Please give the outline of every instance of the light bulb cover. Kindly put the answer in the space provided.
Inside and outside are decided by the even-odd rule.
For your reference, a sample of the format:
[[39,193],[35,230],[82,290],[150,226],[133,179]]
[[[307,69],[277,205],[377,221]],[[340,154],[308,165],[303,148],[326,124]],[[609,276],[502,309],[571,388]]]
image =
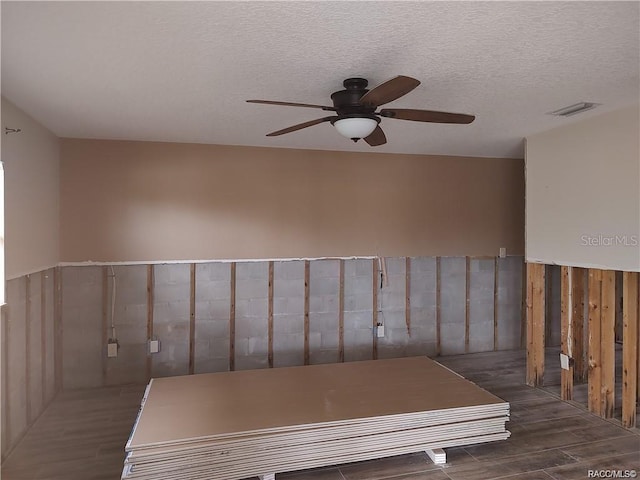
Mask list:
[[376,117],[372,116],[347,116],[338,119],[334,122],[332,122],[337,131],[343,136],[350,139],[358,139],[365,138],[371,134],[376,128],[380,120]]

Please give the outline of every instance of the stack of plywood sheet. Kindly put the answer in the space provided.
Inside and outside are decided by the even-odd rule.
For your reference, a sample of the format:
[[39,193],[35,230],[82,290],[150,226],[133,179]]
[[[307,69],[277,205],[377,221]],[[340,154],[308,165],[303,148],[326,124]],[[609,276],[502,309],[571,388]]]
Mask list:
[[122,478],[148,480],[229,480],[417,452],[507,439],[510,433],[504,428],[509,416],[509,404],[426,357],[406,358],[274,369],[231,372],[153,379],[146,391],[140,412],[126,447],[127,452]]

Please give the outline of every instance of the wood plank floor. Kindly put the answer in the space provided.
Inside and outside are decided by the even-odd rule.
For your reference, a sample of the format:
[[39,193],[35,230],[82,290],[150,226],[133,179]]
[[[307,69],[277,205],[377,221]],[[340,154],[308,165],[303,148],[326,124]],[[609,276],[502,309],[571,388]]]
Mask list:
[[[606,421],[589,414],[580,405],[561,402],[553,393],[524,386],[524,351],[513,351],[442,357],[439,361],[490,391],[511,403],[512,420],[506,425],[513,435],[508,441],[471,447],[448,449],[448,464],[442,467],[433,465],[426,455],[421,453],[308,471],[278,474],[277,479],[284,480],[485,480],[496,479],[515,480],[586,479],[589,470],[614,469],[640,471],[640,431],[622,429],[615,421]],[[35,424],[2,466],[2,480],[56,480],[60,479],[119,480],[123,458],[123,448],[135,418],[144,386],[125,386],[66,392],[60,394]]]

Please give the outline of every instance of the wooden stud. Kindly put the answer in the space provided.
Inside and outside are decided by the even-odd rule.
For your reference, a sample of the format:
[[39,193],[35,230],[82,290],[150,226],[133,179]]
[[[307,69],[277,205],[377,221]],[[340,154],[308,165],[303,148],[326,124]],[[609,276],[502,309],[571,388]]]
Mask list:
[[616,313],[615,276],[615,271],[605,269],[602,273],[602,293],[601,316],[601,340],[600,344],[601,348],[601,402],[600,415],[606,418],[612,418],[615,406],[615,317]]
[[601,351],[600,347],[601,339],[601,309],[602,271],[597,269],[589,269],[589,281],[588,285],[589,305],[588,331],[588,410],[594,413],[600,414],[601,404]]
[[[154,285],[155,281],[154,274],[154,265],[147,265],[147,340],[151,340],[153,337],[154,299]],[[151,354],[147,354],[146,369],[147,379],[150,379],[152,375],[152,358]]]
[[25,364],[25,382],[26,394],[25,399],[26,409],[27,425],[31,425],[33,418],[31,391],[31,320],[31,279],[30,275],[25,275],[25,317],[24,321],[26,330],[26,342],[25,349],[26,353]]
[[405,320],[407,331],[408,336],[411,337],[411,313],[410,294],[411,272],[411,257],[405,257]]
[[[637,362],[637,384],[636,382],[637,388],[637,394],[640,399],[640,324],[638,327],[637,351],[638,349]],[[640,303],[640,277],[637,282],[638,283],[638,287],[637,298]],[[640,316],[640,304],[638,304],[637,311],[639,318]],[[640,317],[639,320],[640,323]]]
[[109,335],[109,325],[108,321],[109,311],[109,277],[108,266],[102,266],[102,320],[101,351],[102,385],[107,386],[107,359],[106,351]]
[[545,265],[541,264],[527,263],[527,362],[526,383],[531,386],[539,386],[543,385],[544,371],[545,325]]
[[439,356],[441,355],[441,257],[436,257],[436,355]]
[[310,334],[309,315],[310,305],[309,307],[310,287],[310,261],[305,259],[304,284],[304,353],[304,365],[310,365],[310,359],[309,336]]
[[372,262],[372,308],[372,357],[375,360],[378,356],[378,344],[377,337],[378,315],[378,288],[380,280],[380,276],[378,260],[376,257]]
[[561,368],[561,398],[564,400],[573,400],[573,374],[572,345],[573,339],[572,326],[572,282],[573,278],[572,273],[572,267],[562,266],[561,269],[561,333],[561,354],[565,355],[570,359],[568,369]]
[[189,334],[189,374],[195,374],[195,341],[196,319],[196,264],[191,262],[190,269],[190,311]]
[[41,317],[41,378],[42,402],[43,408],[47,405],[46,389],[47,381],[47,377],[46,373],[47,369],[47,353],[46,330],[46,304],[47,306],[46,285],[47,271],[43,271],[41,274],[41,284],[40,288],[41,292],[41,303],[40,307]]
[[345,274],[345,264],[343,259],[339,259],[339,306],[338,319],[339,323],[338,328],[338,333],[339,337],[338,342],[338,361],[342,363],[344,360],[344,304],[345,300],[344,296]]
[[545,345],[551,345],[552,331],[553,321],[552,323],[553,307],[553,295],[552,291],[553,277],[553,265],[545,265]]
[[499,318],[498,320],[499,302],[498,290],[499,286],[499,257],[494,257],[494,278],[493,301],[493,331],[494,335],[493,344],[493,350],[495,351],[499,350],[499,331],[498,326]]
[[230,308],[229,345],[229,371],[235,371],[235,346],[236,324],[235,320],[236,312],[236,262],[232,262],[230,265]]
[[623,271],[615,271],[615,342],[621,344],[623,340]]
[[269,260],[268,267],[268,367],[273,368],[274,364],[273,360],[274,354],[273,347],[274,325],[273,326],[274,316],[274,262]]
[[574,362],[574,382],[579,383],[583,383],[587,380],[588,365],[586,357],[586,350],[584,347],[584,325],[585,317],[584,313],[585,301],[585,269],[577,267],[571,267],[571,274],[572,278],[571,282],[572,290],[571,294],[572,304],[572,311],[571,315],[572,323],[572,346]]
[[63,300],[62,296],[61,279],[61,267],[54,267],[53,273],[54,287],[54,366],[55,392],[57,393],[61,391],[63,387],[63,367],[62,344],[63,327],[62,320],[62,304]]
[[465,340],[464,338],[465,346],[465,353],[469,353],[469,348],[470,316],[470,257],[467,256],[465,259],[466,260],[465,277]]
[[638,280],[639,274],[635,272],[623,272],[623,355],[622,378],[622,425],[627,428],[633,428],[636,424],[636,409],[637,395],[638,355],[639,313]]

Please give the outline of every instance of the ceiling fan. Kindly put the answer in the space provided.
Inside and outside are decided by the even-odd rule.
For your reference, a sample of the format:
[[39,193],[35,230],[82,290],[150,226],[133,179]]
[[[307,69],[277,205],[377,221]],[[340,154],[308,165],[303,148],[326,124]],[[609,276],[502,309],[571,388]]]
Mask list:
[[262,100],[246,100],[250,103],[313,108],[335,112],[335,116],[329,116],[306,122],[267,134],[267,136],[277,136],[292,132],[323,123],[330,122],[340,134],[356,142],[362,138],[371,146],[378,146],[387,143],[385,135],[380,126],[381,117],[432,123],[469,124],[474,121],[476,116],[454,113],[413,109],[399,109],[387,108],[376,111],[378,107],[404,96],[419,85],[421,81],[405,76],[398,76],[370,90],[367,90],[368,82],[365,78],[349,78],[343,81],[344,89],[331,94],[333,106]]

